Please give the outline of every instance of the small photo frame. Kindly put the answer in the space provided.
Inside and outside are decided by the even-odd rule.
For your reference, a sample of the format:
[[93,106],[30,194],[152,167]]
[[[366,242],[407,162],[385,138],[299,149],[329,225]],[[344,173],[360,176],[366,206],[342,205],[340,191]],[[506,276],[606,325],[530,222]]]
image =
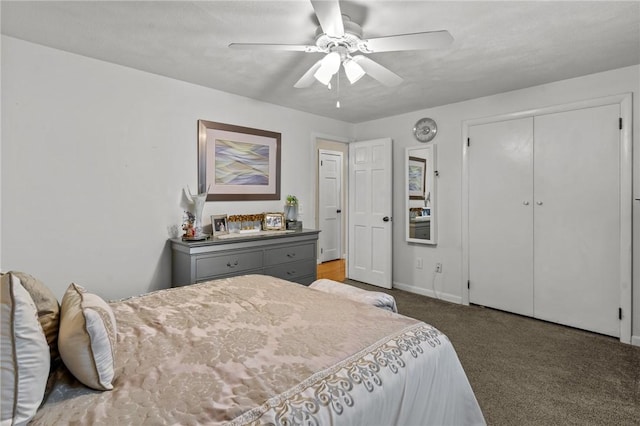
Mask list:
[[284,230],[286,225],[284,213],[282,212],[278,212],[276,213],[264,213],[264,219],[263,224],[264,230]]
[[228,225],[228,218],[226,214],[221,215],[212,215],[211,220],[212,228],[214,237],[220,235],[229,234]]

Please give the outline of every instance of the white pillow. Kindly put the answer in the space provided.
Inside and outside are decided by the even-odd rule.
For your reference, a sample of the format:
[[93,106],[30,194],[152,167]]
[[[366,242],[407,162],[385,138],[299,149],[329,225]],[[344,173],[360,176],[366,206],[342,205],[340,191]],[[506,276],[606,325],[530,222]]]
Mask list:
[[33,418],[43,399],[50,368],[50,358],[49,347],[43,330],[38,319],[38,312],[35,304],[28,292],[21,284],[20,279],[9,272],[1,276],[1,343],[0,347],[1,357],[1,424],[26,424]]
[[71,373],[81,382],[87,386],[97,390],[109,390],[113,389],[115,366],[116,324],[113,312],[109,305],[97,295],[89,293],[82,287],[72,283],[68,288],[63,297],[61,305],[61,316],[58,343],[58,347],[62,360]]
[[59,327],[59,313],[60,307],[57,299],[53,292],[38,279],[26,273],[17,271],[10,271],[10,273],[19,278],[21,285],[26,289],[37,308],[39,321],[41,325],[50,348],[52,363],[58,358],[57,340]]

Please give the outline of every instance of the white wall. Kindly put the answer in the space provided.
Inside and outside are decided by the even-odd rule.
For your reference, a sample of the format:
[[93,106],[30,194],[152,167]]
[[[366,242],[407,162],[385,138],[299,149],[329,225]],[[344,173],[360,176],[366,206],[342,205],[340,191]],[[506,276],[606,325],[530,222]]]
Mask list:
[[[434,286],[440,296],[450,301],[461,302],[467,284],[462,282],[462,226],[461,222],[462,188],[462,122],[466,120],[569,103],[616,94],[633,92],[634,127],[633,134],[634,166],[640,165],[640,122],[637,111],[640,111],[640,65],[620,69],[525,89],[381,119],[356,125],[356,138],[360,140],[390,136],[394,141],[394,217],[402,218],[405,210],[404,191],[404,149],[408,146],[417,145],[411,131],[415,122],[422,117],[431,117],[438,123],[438,134],[434,141],[437,145],[438,167],[440,174],[438,181],[438,244],[434,247],[405,243],[404,220],[394,220],[394,286],[426,295],[432,295]],[[632,331],[634,344],[640,345],[640,272],[640,223],[640,202],[633,201],[634,256],[633,321]],[[634,178],[634,198],[640,198],[640,173],[636,172]],[[432,273],[436,262],[443,262],[443,273],[436,275]],[[415,257],[423,257],[424,268],[420,270],[415,267]]]
[[[197,184],[197,120],[202,119],[274,131],[282,133],[282,177],[281,194],[296,194],[305,207],[305,222],[315,223],[315,174],[315,146],[311,142],[313,134],[329,134],[351,139],[352,125],[88,58],[2,36],[2,270],[22,270],[40,278],[60,297],[71,281],[76,282],[109,299],[124,297],[170,286],[170,252],[167,242],[167,226],[180,223],[183,212],[182,190],[188,185],[195,192]],[[205,224],[211,214],[252,213],[283,210],[283,201],[259,202],[208,202],[204,210]]]
[[[0,214],[2,211],[2,195],[1,197],[2,179],[3,174],[2,171],[2,133],[0,130]],[[2,271],[2,243],[1,245],[2,238],[1,213],[0,216],[0,271]],[[1,56],[2,48],[2,43],[3,39],[0,36],[0,81],[2,81],[2,54]],[[0,118],[2,115],[2,103],[0,100]],[[0,98],[1,100],[2,87],[0,83]],[[1,8],[0,6],[0,20],[1,18]]]

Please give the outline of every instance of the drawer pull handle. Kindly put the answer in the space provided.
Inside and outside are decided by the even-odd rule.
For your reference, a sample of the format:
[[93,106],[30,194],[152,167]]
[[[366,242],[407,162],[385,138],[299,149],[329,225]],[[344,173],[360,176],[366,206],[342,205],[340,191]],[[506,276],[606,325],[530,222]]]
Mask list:
[[294,270],[292,271],[287,271],[287,275],[293,275],[297,272]]
[[234,264],[231,264],[230,260],[227,264],[227,267],[232,268],[233,268],[238,265],[238,260],[235,260]]
[[296,256],[296,253],[289,253],[288,252],[287,257],[292,258]]

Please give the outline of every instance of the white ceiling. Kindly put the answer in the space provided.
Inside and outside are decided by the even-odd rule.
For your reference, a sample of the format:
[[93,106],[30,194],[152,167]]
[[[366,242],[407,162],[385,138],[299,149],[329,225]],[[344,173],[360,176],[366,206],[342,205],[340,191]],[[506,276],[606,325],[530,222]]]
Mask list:
[[341,109],[335,109],[336,89],[329,91],[318,82],[308,89],[296,89],[292,86],[321,55],[298,52],[265,52],[234,50],[227,47],[230,42],[313,44],[317,21],[309,0],[290,1],[103,1],[36,2],[26,1],[1,1],[1,29],[3,34],[67,51],[311,113],[355,123],[636,64],[640,64],[640,1],[510,1],[495,2],[375,1],[341,1],[342,12],[363,26],[364,38],[447,29],[456,41],[447,49],[371,54],[371,58],[402,76],[405,80],[399,87],[387,88],[367,76],[351,87],[343,74],[340,83]]

